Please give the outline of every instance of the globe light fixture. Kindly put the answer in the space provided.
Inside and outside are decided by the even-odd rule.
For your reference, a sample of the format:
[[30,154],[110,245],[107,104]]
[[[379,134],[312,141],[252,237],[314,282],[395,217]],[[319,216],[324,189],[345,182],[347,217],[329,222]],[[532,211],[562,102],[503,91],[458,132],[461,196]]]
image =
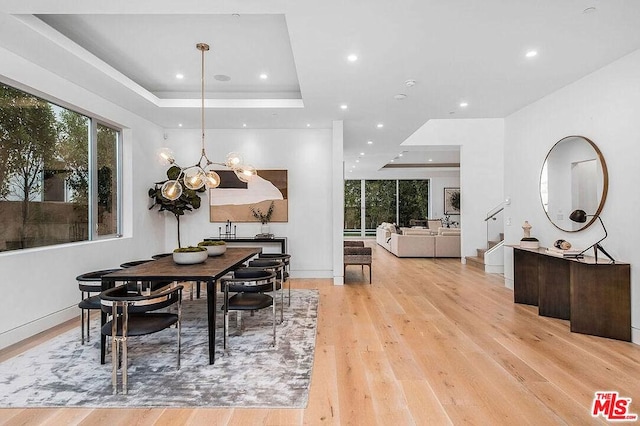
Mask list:
[[204,186],[210,189],[220,186],[220,176],[210,167],[214,165],[224,166],[234,171],[239,180],[246,183],[250,181],[257,173],[253,166],[244,164],[240,154],[233,152],[228,154],[224,163],[213,162],[208,158],[205,148],[205,109],[204,105],[205,95],[205,52],[210,50],[209,44],[199,43],[195,46],[201,53],[201,155],[198,161],[192,166],[182,167],[176,163],[173,152],[167,148],[162,148],[157,155],[163,165],[173,165],[180,168],[180,172],[175,180],[169,180],[162,185],[161,195],[169,200],[176,200],[182,195],[183,189],[179,178],[183,178],[184,185],[190,190],[198,190]]

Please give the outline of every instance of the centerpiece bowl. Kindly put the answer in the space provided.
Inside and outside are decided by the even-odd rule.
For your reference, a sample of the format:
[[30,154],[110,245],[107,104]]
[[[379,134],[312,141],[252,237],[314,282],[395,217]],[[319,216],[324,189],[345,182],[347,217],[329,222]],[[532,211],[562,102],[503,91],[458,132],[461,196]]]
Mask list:
[[226,252],[227,246],[225,242],[217,240],[215,241],[202,241],[197,245],[206,249],[208,253],[208,256],[218,256],[223,254]]
[[204,262],[207,259],[208,255],[206,248],[200,247],[188,247],[184,248],[179,248],[174,250],[172,254],[173,260],[176,264],[195,264]]

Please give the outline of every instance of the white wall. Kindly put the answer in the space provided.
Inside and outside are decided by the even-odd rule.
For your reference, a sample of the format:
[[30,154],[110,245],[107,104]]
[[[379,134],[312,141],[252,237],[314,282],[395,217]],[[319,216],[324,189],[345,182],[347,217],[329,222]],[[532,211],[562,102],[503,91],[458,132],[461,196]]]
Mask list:
[[462,232],[462,256],[475,256],[477,248],[485,247],[487,241],[486,228],[484,220],[488,211],[503,201],[504,171],[503,161],[504,149],[504,119],[462,119],[460,120],[430,120],[406,140],[402,145],[459,145],[461,149],[460,154],[461,222]]
[[[608,167],[609,187],[607,199],[601,215],[610,235],[602,244],[615,259],[631,264],[632,325],[634,342],[639,342],[640,316],[640,252],[637,248],[639,233],[637,223],[640,216],[640,192],[638,188],[638,161],[640,147],[640,50],[629,55],[517,112],[506,118],[505,147],[505,194],[513,199],[505,215],[505,223],[510,217],[513,225],[505,227],[507,243],[516,244],[522,236],[521,224],[527,219],[533,227],[530,233],[539,239],[542,246],[548,246],[560,238],[567,240],[576,248],[585,248],[603,236],[602,228],[596,223],[588,229],[577,233],[563,232],[553,226],[547,218],[541,206],[538,189],[540,171],[547,153],[554,143],[567,135],[582,135],[592,140],[601,150]],[[505,273],[508,285],[512,287],[512,251],[508,249],[505,258]]]
[[[162,139],[161,129],[69,82],[47,71],[0,47],[0,79],[6,83],[12,81],[62,100],[75,109],[87,111],[124,128],[124,198],[123,203],[124,221],[123,238],[32,249],[13,252],[0,253],[1,286],[6,299],[0,312],[0,349],[80,314],[77,305],[80,295],[75,277],[81,273],[117,266],[124,261],[147,257],[160,250],[164,244],[164,228],[158,227],[151,213],[147,211],[147,187],[157,173],[157,168],[149,157]],[[134,157],[141,167],[132,168]]]
[[[251,129],[231,130],[207,129],[205,140],[207,154],[213,162],[224,161],[228,152],[235,151],[243,154],[245,161],[258,169],[288,169],[289,222],[285,223],[270,223],[270,231],[276,235],[288,237],[288,252],[292,254],[291,265],[292,277],[333,278],[332,253],[332,129],[270,130],[255,130]],[[202,193],[203,205],[199,210],[187,212],[181,220],[181,240],[183,245],[195,245],[204,238],[217,236],[219,227],[225,224],[209,222],[208,193]],[[200,154],[201,138],[199,130],[167,130],[165,145],[173,150],[178,164],[186,165],[195,163]],[[165,224],[165,250],[171,250],[177,246],[175,218],[169,213],[163,213]],[[238,236],[252,237],[260,232],[260,223],[236,223]],[[165,178],[163,171],[154,178],[159,181]]]

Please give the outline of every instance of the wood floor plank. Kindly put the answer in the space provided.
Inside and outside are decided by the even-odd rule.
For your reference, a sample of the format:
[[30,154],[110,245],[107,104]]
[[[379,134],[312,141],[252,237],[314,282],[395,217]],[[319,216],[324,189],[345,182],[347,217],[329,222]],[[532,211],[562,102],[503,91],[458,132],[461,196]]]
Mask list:
[[[373,249],[373,284],[368,283],[368,274],[353,266],[347,269],[346,286],[333,286],[331,279],[290,279],[294,288],[318,289],[320,295],[315,356],[308,405],[305,409],[186,408],[182,409],[88,409],[64,408],[0,409],[0,423],[11,425],[130,425],[188,424],[193,425],[301,425],[435,425],[458,424],[497,425],[528,424],[605,424],[601,418],[595,419],[589,414],[595,391],[616,390],[624,397],[632,398],[631,411],[640,414],[640,346],[631,343],[571,333],[568,321],[539,317],[537,307],[514,304],[512,291],[504,287],[503,278],[461,264],[459,259],[399,259],[371,241],[366,241]],[[46,341],[64,330],[80,327],[75,320],[0,352],[0,362]]]

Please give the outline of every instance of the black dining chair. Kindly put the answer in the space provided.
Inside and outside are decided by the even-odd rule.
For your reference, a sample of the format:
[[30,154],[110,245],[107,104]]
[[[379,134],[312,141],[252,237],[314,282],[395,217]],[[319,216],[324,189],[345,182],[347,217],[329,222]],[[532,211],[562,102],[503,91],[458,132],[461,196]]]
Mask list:
[[[117,394],[117,373],[120,356],[122,365],[122,393],[127,395],[128,379],[128,341],[130,337],[146,335],[158,332],[175,325],[177,329],[177,369],[180,369],[181,336],[181,319],[182,311],[181,307],[183,286],[178,285],[162,292],[150,295],[141,295],[130,292],[125,284],[105,291],[100,294],[102,310],[112,317],[102,328],[102,335],[111,336],[112,346],[112,382],[113,394]],[[177,312],[165,311],[159,312],[159,310],[167,308],[177,303]]]
[[[284,268],[284,263],[281,261],[272,259],[265,258],[261,259],[255,259],[248,262],[248,269],[254,268],[261,269],[273,272],[276,274],[276,290],[279,290],[280,294],[280,323],[284,322],[283,321],[284,297],[284,286],[282,280]],[[242,277],[244,272],[239,270],[239,274],[236,274],[236,277]],[[275,292],[274,297],[275,299]]]
[[222,309],[224,313],[224,335],[223,346],[226,351],[227,347],[229,322],[229,311],[236,311],[236,323],[237,329],[241,332],[243,327],[241,311],[254,311],[266,308],[271,306],[273,314],[273,344],[275,347],[276,341],[276,309],[273,297],[263,293],[276,291],[276,280],[275,273],[261,269],[249,268],[242,268],[235,271],[233,278],[222,278],[221,281],[224,296]]
[[154,260],[157,260],[165,257],[172,256],[172,253],[160,253],[162,254],[157,254],[150,257]]
[[[81,344],[85,345],[85,327],[86,329],[86,341],[90,342],[90,310],[100,310],[101,307],[99,294],[102,290],[101,276],[121,270],[121,268],[115,268],[113,269],[101,270],[84,273],[76,277],[81,295],[81,300],[78,306],[81,310]],[[95,295],[90,295],[95,292]]]
[[[258,256],[259,259],[268,259],[279,260],[283,262],[285,266],[282,273],[282,277],[278,277],[283,284],[288,281],[290,274],[290,263],[291,255],[284,253],[260,253]],[[291,284],[289,281],[288,286],[288,303],[290,307],[291,301]]]

